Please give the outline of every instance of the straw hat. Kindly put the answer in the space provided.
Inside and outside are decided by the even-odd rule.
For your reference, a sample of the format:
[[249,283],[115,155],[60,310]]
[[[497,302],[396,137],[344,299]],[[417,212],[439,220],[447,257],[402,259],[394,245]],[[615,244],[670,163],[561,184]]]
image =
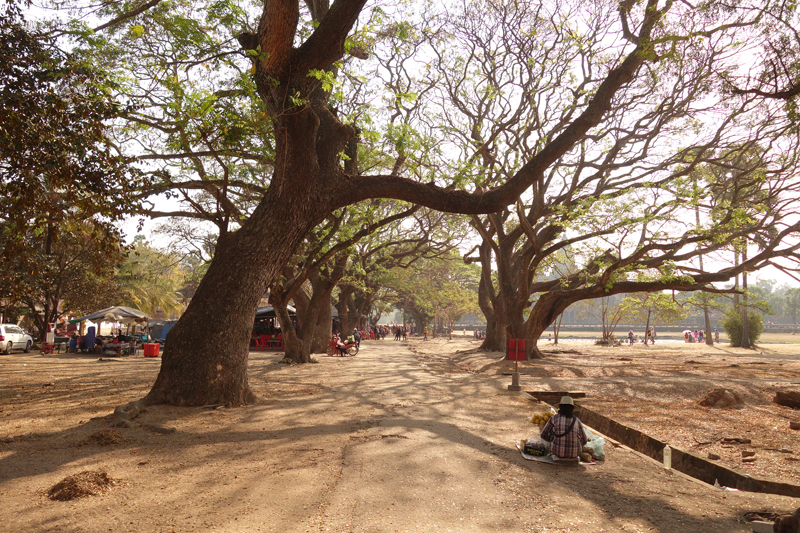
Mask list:
[[574,407],[574,402],[572,397],[568,396],[562,396],[561,400],[560,401],[560,405],[573,405]]

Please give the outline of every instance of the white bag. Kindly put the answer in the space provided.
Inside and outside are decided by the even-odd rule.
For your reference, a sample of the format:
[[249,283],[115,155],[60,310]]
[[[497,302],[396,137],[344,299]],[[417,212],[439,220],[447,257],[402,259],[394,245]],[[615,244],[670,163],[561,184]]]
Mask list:
[[592,450],[590,453],[595,460],[605,460],[605,455],[603,447],[605,442],[604,438],[596,435],[590,430],[584,426],[584,432],[588,441],[585,446]]

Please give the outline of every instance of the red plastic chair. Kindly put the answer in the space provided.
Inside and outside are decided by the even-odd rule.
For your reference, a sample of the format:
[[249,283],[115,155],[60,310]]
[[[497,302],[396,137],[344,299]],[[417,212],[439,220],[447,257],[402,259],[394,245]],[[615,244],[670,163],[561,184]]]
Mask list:
[[262,351],[263,351],[266,346],[266,344],[264,340],[263,341],[263,336],[254,336],[252,337],[251,338],[251,346],[254,346]]

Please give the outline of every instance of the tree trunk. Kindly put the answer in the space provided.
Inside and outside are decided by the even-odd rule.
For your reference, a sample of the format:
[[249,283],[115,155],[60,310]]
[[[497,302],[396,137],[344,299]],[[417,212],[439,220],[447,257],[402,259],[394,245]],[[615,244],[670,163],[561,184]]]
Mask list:
[[415,324],[414,325],[414,333],[417,335],[422,335],[425,325],[427,318],[416,310],[408,310],[414,320]]
[[527,342],[529,346],[529,359],[545,358],[538,348],[538,341],[541,336],[554,321],[558,317],[573,303],[580,298],[562,298],[559,294],[547,293],[540,296],[535,304],[525,325]]
[[505,327],[501,324],[497,320],[491,294],[491,287],[486,284],[485,277],[482,277],[479,283],[479,293],[478,302],[482,312],[486,320],[486,335],[479,349],[483,351],[504,351],[505,339]]
[[285,352],[285,358],[290,358],[293,362],[300,363],[306,363],[311,362],[310,352],[304,345],[303,339],[299,336],[288,312],[288,301],[280,297],[276,294],[271,293],[270,297],[270,301],[275,311],[281,330]]
[[704,314],[705,326],[706,334],[705,341],[706,345],[710,346],[714,346],[714,341],[712,335],[710,318],[707,304],[703,306]]
[[352,296],[356,289],[350,285],[340,285],[340,289],[339,302],[337,306],[342,329],[341,333],[350,332],[354,328],[358,326],[363,326],[358,319],[359,317],[357,312],[353,308]]
[[[738,293],[734,293],[734,307],[737,312],[741,311],[740,310],[740,298]],[[739,256],[738,252],[734,249],[734,267],[738,269],[739,263]],[[734,278],[734,289],[739,291],[739,274],[737,273]]]
[[[284,238],[282,247],[277,241],[273,247],[248,238],[247,234],[228,236],[227,242],[222,245],[183,316],[167,335],[160,372],[148,396],[149,402],[182,405],[226,404],[241,405],[255,401],[247,380],[247,365],[250,339],[257,306],[272,278],[305,235],[295,235],[294,243]],[[280,262],[266,259],[267,249],[284,259]],[[276,227],[269,240],[275,241],[277,235],[285,236],[281,228]],[[231,273],[235,272],[237,290],[231,290]]]
[[505,351],[506,335],[505,329],[498,321],[493,318],[490,321],[487,317],[486,335],[479,349],[483,351]]
[[554,338],[554,345],[558,345],[558,341],[562,322],[563,318],[563,313],[560,313],[557,319],[553,322]]
[[332,334],[332,314],[330,302],[332,290],[327,292],[327,306],[324,301],[320,305],[317,321],[314,327],[313,336],[310,349],[311,353],[326,353],[329,341]]
[[220,404],[243,405],[256,400],[249,386],[247,372],[249,346],[255,314],[260,299],[311,228],[325,217],[331,208],[312,189],[319,169],[314,152],[318,121],[309,110],[281,118],[285,134],[276,137],[276,150],[284,156],[273,177],[273,184],[253,214],[237,232],[221,236],[217,245],[217,252],[183,316],[167,335],[159,374],[147,398],[147,403],[167,403],[177,405],[193,405]]
[[[747,273],[745,270],[742,274],[742,288],[743,292],[741,313],[742,321],[742,326],[741,347],[748,349],[752,348],[752,343],[749,335],[748,312],[748,297],[747,292],[748,286],[747,277]],[[742,261],[743,263],[747,261],[747,254],[746,249],[742,251]]]
[[[335,280],[323,275],[318,271],[309,276],[308,280],[311,285],[312,296],[310,298],[302,288],[296,292],[293,298],[298,313],[298,317],[302,317],[305,328],[301,328],[301,338],[306,339],[305,333],[307,330],[310,336],[309,353],[326,353],[332,332],[331,294],[341,276],[335,276]],[[346,257],[334,270],[334,274],[343,273],[347,262]]]
[[[506,338],[506,342],[510,339],[527,339],[527,329],[521,312],[517,313],[513,311],[507,315]],[[528,358],[535,357],[540,357],[532,352],[533,348],[531,342],[526,342],[526,354]],[[505,344],[502,349],[505,351]]]
[[[327,316],[327,330],[325,334],[325,347],[322,351],[326,351],[328,342],[331,334],[331,328],[330,295],[334,285],[331,285],[330,289],[326,289],[319,287],[314,292],[312,296],[305,320],[304,327],[301,328],[300,336],[302,343],[303,354],[301,362],[305,362],[314,361],[311,357],[312,347],[318,339],[318,335],[321,316]],[[343,332],[345,338],[349,332]]]

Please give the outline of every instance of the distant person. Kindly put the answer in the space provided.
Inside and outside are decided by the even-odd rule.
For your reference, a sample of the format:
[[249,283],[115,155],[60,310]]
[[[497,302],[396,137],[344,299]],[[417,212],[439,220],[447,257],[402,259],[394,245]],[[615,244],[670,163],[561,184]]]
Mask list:
[[632,330],[633,329],[630,329],[628,335],[629,345],[633,345],[634,343],[634,334]]
[[701,331],[700,329],[699,334],[698,340],[701,344],[704,340],[704,331],[702,330]]
[[542,430],[541,438],[551,443],[551,451],[556,458],[568,459],[578,458],[588,440],[581,422],[574,414],[574,400],[569,396],[563,396],[560,401],[558,413],[549,419]]
[[715,328],[714,337],[714,341],[715,343],[719,343],[719,332],[717,328]]
[[699,341],[699,332],[696,328],[693,335],[694,337],[694,341],[697,342]]
[[426,341],[428,340],[428,329],[426,326],[423,331],[424,336],[423,340]]

